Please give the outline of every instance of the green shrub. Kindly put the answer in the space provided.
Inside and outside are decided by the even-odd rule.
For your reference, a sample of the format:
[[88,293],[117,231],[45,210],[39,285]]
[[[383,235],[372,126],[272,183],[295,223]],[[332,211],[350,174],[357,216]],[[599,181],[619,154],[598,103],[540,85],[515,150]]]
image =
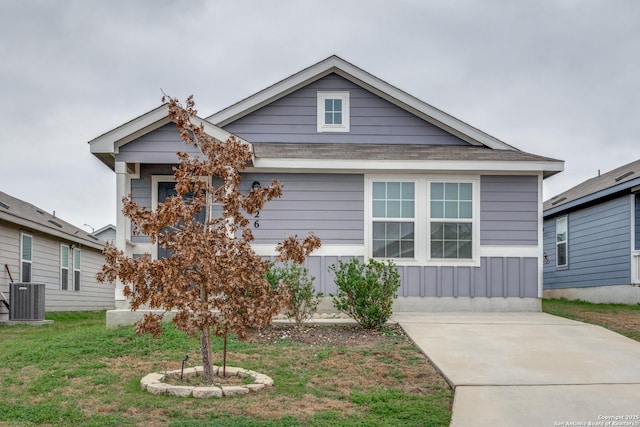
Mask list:
[[363,327],[369,329],[380,329],[391,317],[393,300],[398,297],[396,293],[400,285],[400,277],[393,261],[381,262],[370,258],[366,264],[360,262],[356,257],[346,263],[340,261],[338,266],[333,265],[328,268],[335,274],[335,282],[338,288],[337,295],[331,295],[336,309],[347,314],[353,318]]
[[273,287],[282,281],[292,290],[292,297],[290,307],[284,312],[288,319],[294,320],[296,324],[301,324],[311,318],[316,311],[323,295],[322,293],[315,290],[313,283],[315,277],[309,275],[308,269],[294,263],[289,263],[278,266],[272,264],[270,268],[266,274],[266,278]]

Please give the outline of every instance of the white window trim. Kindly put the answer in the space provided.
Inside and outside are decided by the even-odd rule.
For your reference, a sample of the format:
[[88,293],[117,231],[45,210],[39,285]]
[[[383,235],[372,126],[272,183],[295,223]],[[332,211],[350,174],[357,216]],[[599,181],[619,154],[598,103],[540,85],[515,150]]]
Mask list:
[[[69,262],[71,257],[69,255],[71,254],[69,245],[65,244],[61,244],[60,247],[60,289],[63,290],[67,291],[71,288],[69,285],[70,280],[69,271]],[[63,269],[67,271],[67,287],[65,290],[62,286],[62,273]],[[63,256],[62,256],[64,247],[67,251],[67,265],[63,265]]]
[[[33,236],[27,233],[21,232],[20,235],[20,280],[22,283],[23,275],[23,264],[26,263],[30,264],[31,268],[30,269],[30,273],[29,282],[33,282],[33,247],[34,243]],[[24,237],[29,237],[31,240],[31,251],[30,255],[31,259],[27,260],[23,259],[23,255]]]
[[[348,91],[317,91],[317,132],[321,133],[328,132],[350,132],[350,95]],[[325,123],[325,99],[342,99],[342,124],[338,125]]]
[[[364,201],[364,234],[365,258],[372,258],[373,245],[372,240],[372,224],[374,219],[372,215],[372,182],[393,181],[415,182],[415,237],[414,258],[391,258],[398,266],[480,266],[480,175],[427,175],[405,174],[365,174]],[[430,259],[430,210],[429,187],[431,182],[450,182],[471,183],[473,192],[472,245],[472,259]]]
[[[568,239],[569,237],[568,216],[557,217],[555,224],[555,237],[554,235],[556,254],[556,268],[560,269],[564,269],[568,268],[569,264],[569,250]],[[559,242],[557,241],[558,233],[558,223],[563,220],[565,224],[566,232],[565,241],[559,243],[565,243],[565,249],[566,255],[565,253],[566,263],[564,264],[559,264],[559,260],[560,258],[558,250]]]
[[453,176],[431,177],[427,177],[427,192],[430,192],[430,183],[435,182],[444,183],[448,182],[457,183],[470,183],[472,186],[472,216],[471,221],[464,219],[454,219],[436,218],[432,219],[430,209],[431,205],[430,194],[426,193],[427,227],[427,242],[430,243],[431,227],[431,222],[468,222],[472,224],[472,255],[471,259],[451,259],[431,258],[430,252],[430,248],[427,248],[427,261],[436,263],[440,265],[473,266],[480,266],[480,177],[457,176]]

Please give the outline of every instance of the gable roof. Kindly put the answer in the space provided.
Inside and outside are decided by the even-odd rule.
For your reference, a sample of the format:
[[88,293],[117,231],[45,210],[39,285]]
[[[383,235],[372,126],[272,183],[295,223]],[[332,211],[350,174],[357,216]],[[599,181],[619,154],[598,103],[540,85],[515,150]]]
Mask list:
[[[148,112],[137,117],[132,120],[89,141],[90,149],[91,153],[113,170],[115,166],[115,156],[119,151],[120,147],[134,140],[167,124],[172,122],[168,115],[168,105],[166,103]],[[220,141],[224,141],[232,135],[229,132],[201,118],[197,117],[193,119],[197,125],[202,124],[207,134],[215,138]]]
[[104,242],[96,237],[31,204],[11,196],[4,192],[0,192],[0,221],[5,221],[30,229],[54,236],[58,238],[94,248],[100,250],[104,249]]
[[[456,163],[458,170],[521,171],[542,172],[544,179],[563,170],[564,162],[523,152],[416,98],[334,55],[291,76],[204,119],[198,117],[194,119],[198,124],[202,124],[208,134],[221,141],[225,140],[232,134],[221,128],[283,97],[332,73],[340,76],[403,109],[411,114],[432,124],[470,144],[467,148],[485,149],[478,152],[472,150],[461,153],[459,148],[435,146],[431,148],[420,148],[416,145],[405,146],[382,144],[368,148],[373,151],[381,150],[396,159],[398,149],[402,150],[400,161],[416,160],[416,154],[422,162],[421,166],[443,169],[442,160],[449,164]],[[165,104],[122,125],[90,141],[91,152],[113,170],[115,169],[115,158],[122,146],[171,122],[168,116],[168,106]],[[281,143],[278,147],[263,146],[258,156],[255,145],[241,139],[249,146],[254,156],[251,163],[257,168],[281,167],[291,169],[301,169],[303,164],[310,169],[324,169],[312,161],[324,159],[326,164],[330,163],[326,153],[329,145],[305,151],[309,156],[310,162],[292,161],[291,150],[302,149],[300,144],[288,147]],[[353,149],[350,155],[356,153],[365,161],[368,155],[364,146]],[[340,169],[342,157],[334,160],[328,169]],[[383,166],[372,169],[392,169],[395,165],[377,160]],[[345,147],[334,146],[336,152],[343,152]],[[277,152],[286,156],[278,159]],[[484,150],[496,151],[488,155]],[[307,143],[307,149],[313,145]],[[361,166],[354,170],[363,170]]]
[[611,197],[620,193],[640,191],[640,160],[635,161],[593,178],[591,178],[573,187],[566,191],[555,196],[544,202],[544,216],[554,215],[583,205],[595,203],[600,199]]
[[483,145],[492,149],[513,150],[517,149],[434,107],[359,68],[335,55],[334,55],[293,75],[206,118],[210,122],[218,126],[222,127],[272,102],[332,73],[337,74],[407,111],[473,145]]

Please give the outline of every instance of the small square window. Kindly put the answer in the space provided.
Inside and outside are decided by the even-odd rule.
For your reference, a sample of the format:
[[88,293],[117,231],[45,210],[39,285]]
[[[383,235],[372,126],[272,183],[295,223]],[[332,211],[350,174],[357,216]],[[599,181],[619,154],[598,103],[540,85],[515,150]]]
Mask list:
[[350,128],[349,99],[349,92],[317,92],[317,132],[349,132]]

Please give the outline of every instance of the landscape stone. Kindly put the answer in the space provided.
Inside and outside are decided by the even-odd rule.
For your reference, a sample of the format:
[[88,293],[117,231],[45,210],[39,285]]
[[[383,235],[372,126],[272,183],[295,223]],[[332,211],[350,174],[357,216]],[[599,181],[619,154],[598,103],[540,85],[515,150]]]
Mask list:
[[218,387],[197,387],[193,389],[192,395],[195,398],[223,397],[222,389]]
[[224,396],[231,396],[236,395],[245,394],[249,393],[249,389],[247,387],[239,386],[222,386],[222,392]]

